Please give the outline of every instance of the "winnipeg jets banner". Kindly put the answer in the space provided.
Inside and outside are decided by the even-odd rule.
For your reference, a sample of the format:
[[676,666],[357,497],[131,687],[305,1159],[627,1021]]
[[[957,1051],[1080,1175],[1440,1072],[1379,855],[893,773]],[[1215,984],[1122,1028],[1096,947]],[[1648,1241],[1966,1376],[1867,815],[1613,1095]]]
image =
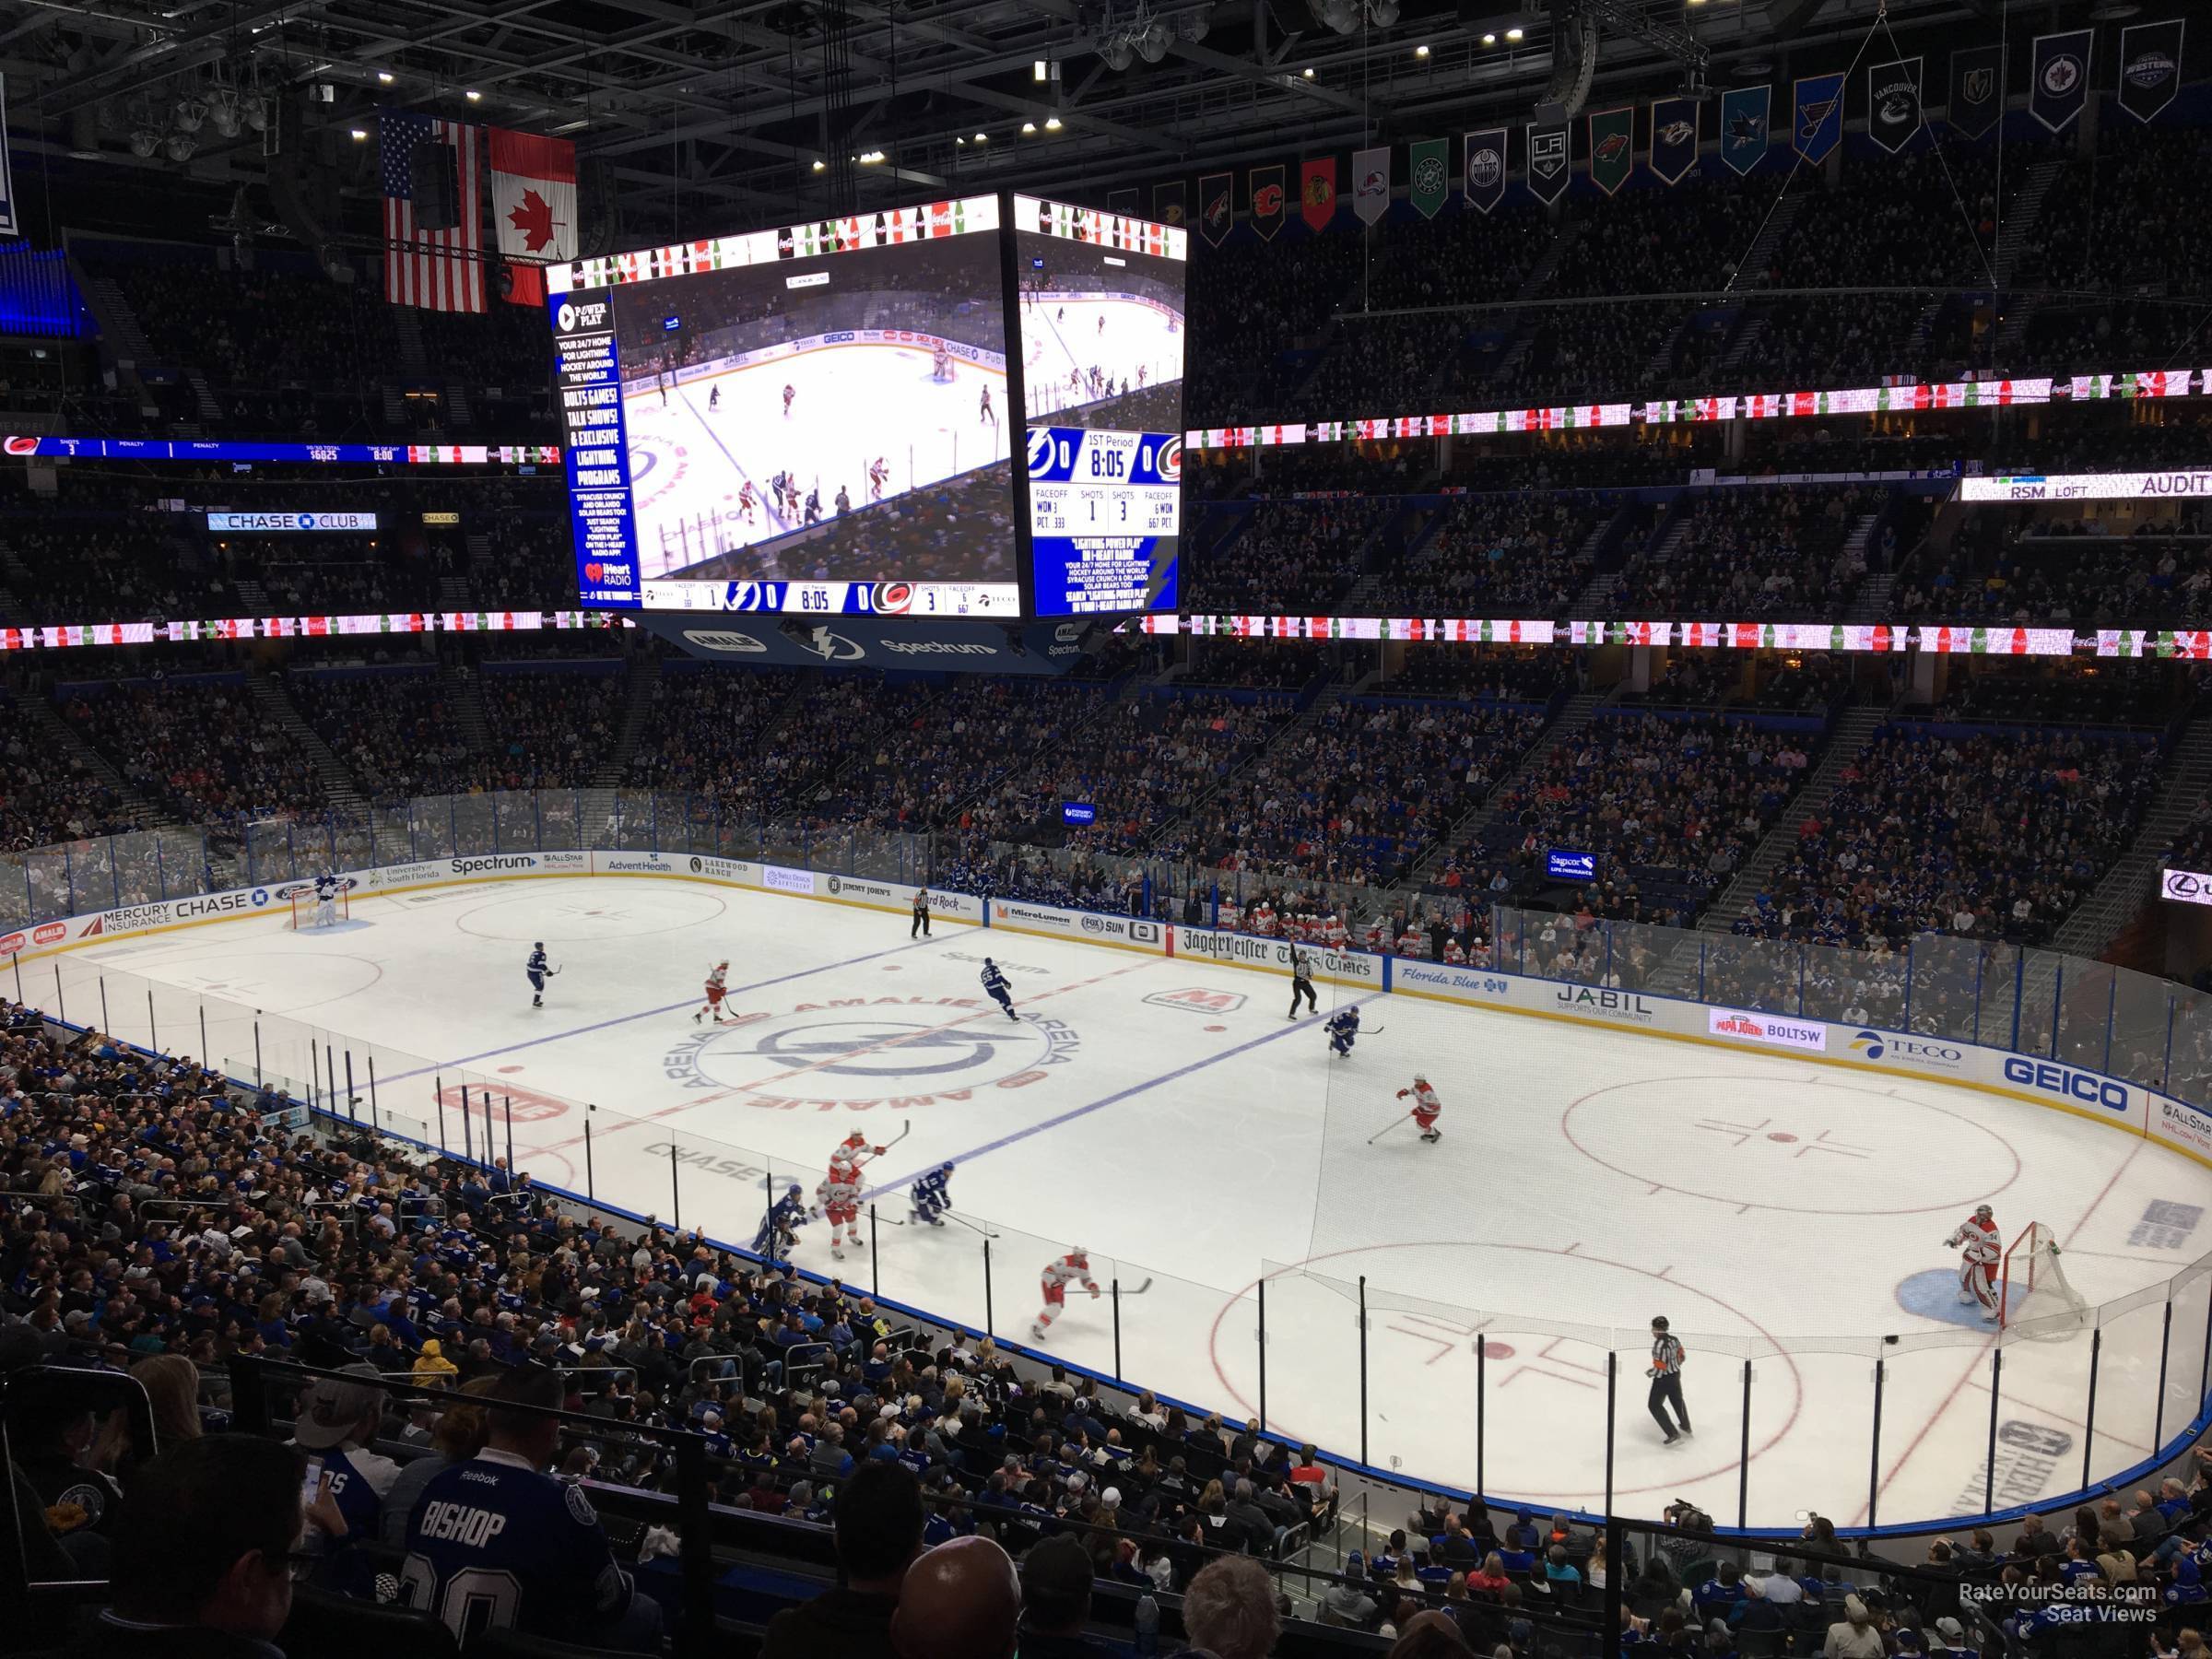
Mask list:
[[1387,211],[1390,190],[1390,148],[1381,147],[1355,151],[1352,163],[1353,202],[1356,216],[1363,224],[1373,225]]
[[1526,128],[1528,153],[1527,186],[1532,194],[1547,204],[1556,203],[1569,183],[1571,160],[1571,125],[1565,122],[1553,124],[1529,124]]
[[1923,60],[1916,56],[1870,67],[1868,71],[1868,136],[1891,154],[1900,151],[1921,128]]
[[2004,49],[1996,44],[1955,51],[1949,59],[1949,86],[1947,124],[1965,138],[1979,138],[1994,125],[2001,114],[2003,102]]
[[1502,198],[1506,184],[1508,129],[1500,127],[1468,133],[1465,137],[1465,192],[1468,204],[1487,214],[1494,210]]
[[1656,100],[1652,105],[1650,167],[1653,174],[1670,186],[1678,183],[1696,164],[1699,137],[1700,100],[1687,96]]
[[2183,20],[2177,18],[2164,22],[2132,26],[2124,29],[2121,37],[2118,100],[2122,108],[2141,123],[2152,120],[2171,102],[2178,89],[2184,33]]
[[2065,131],[2079,116],[2085,105],[2088,85],[2093,29],[2078,29],[2035,38],[2029,107],[2037,121],[2053,135]]
[[1627,181],[1633,166],[1633,109],[1623,108],[1592,113],[1588,116],[1589,171],[1592,183],[1609,196],[1616,194]]
[[1738,174],[1747,174],[1763,158],[1769,146],[1771,87],[1762,86],[1730,89],[1723,94],[1720,114],[1720,150],[1724,161]]
[[1815,164],[1824,161],[1840,141],[1842,129],[1842,73],[1800,77],[1794,83],[1793,147],[1805,161]]

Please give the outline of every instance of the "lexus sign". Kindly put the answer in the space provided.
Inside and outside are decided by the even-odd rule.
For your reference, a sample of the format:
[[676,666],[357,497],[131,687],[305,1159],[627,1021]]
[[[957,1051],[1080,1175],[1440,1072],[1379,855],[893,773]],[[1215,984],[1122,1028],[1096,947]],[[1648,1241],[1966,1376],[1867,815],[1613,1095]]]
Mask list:
[[2201,905],[2212,905],[2212,874],[2172,869],[2162,871],[2161,895],[2165,900]]

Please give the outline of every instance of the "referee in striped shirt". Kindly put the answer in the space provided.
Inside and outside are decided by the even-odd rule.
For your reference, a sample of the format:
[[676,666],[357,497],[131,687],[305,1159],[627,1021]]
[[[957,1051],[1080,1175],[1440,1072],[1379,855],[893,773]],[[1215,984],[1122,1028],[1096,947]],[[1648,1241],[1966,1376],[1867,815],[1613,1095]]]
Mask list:
[[[1665,1444],[1673,1444],[1692,1432],[1681,1388],[1681,1369],[1684,1358],[1682,1343],[1669,1334],[1668,1320],[1662,1316],[1652,1320],[1652,1362],[1647,1373],[1651,1380],[1648,1403],[1650,1412],[1662,1430]],[[1671,1404],[1674,1417],[1670,1419],[1666,1407]]]

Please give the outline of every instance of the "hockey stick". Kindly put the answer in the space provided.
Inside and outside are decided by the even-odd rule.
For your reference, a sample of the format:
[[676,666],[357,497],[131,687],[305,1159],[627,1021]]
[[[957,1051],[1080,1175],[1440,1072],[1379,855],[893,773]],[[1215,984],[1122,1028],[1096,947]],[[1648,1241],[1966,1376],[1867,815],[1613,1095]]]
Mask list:
[[1395,1118],[1374,1135],[1370,1136],[1365,1144],[1371,1146],[1385,1134],[1401,1124],[1411,1121],[1410,1114],[1405,1114]]
[[1122,1288],[1117,1291],[1118,1296],[1125,1297],[1143,1294],[1150,1288],[1154,1281],[1151,1277],[1147,1277],[1141,1283],[1132,1288]]
[[952,1219],[989,1239],[997,1239],[1003,1235],[971,1221],[947,1209],[944,1213]]

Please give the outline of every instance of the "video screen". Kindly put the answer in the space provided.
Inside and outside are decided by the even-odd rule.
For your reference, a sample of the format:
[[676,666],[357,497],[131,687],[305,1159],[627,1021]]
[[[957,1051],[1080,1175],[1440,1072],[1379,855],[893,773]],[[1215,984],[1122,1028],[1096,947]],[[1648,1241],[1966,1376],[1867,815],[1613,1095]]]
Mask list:
[[582,262],[548,274],[583,602],[658,609],[1009,616],[1020,612],[999,204],[989,195]]
[[1033,615],[1062,616],[1175,608],[1179,555],[1187,233],[1179,228],[1018,194],[1011,199],[1028,445],[1027,457]]

